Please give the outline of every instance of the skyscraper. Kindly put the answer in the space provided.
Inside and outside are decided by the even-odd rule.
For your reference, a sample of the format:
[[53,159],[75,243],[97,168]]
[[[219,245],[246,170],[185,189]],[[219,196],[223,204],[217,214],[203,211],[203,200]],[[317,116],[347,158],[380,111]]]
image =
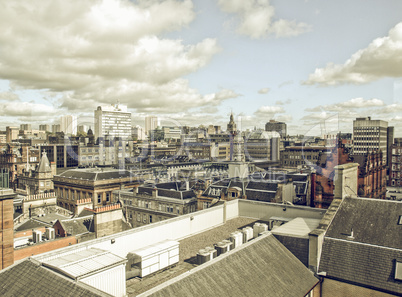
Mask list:
[[265,131],[272,132],[277,132],[279,133],[281,138],[283,139],[284,138],[287,136],[287,127],[286,123],[282,122],[280,122],[273,120],[268,121],[265,126]]
[[131,112],[127,112],[127,106],[119,104],[115,104],[117,105],[100,106],[94,111],[95,133],[95,139],[106,136],[113,137],[120,137],[124,139],[131,139]]
[[383,158],[384,164],[386,164],[387,158],[387,134],[388,122],[381,120],[371,120],[371,117],[364,117],[360,118],[356,118],[353,122],[353,155],[364,155],[369,152],[381,150],[383,154]]
[[64,116],[61,116],[60,121],[60,128],[63,133],[71,135],[72,134],[76,135],[77,133],[77,117],[73,115],[68,115]]
[[148,116],[146,117],[145,118],[145,132],[148,136],[149,135],[149,131],[152,130],[156,129],[158,126],[158,118],[155,116]]

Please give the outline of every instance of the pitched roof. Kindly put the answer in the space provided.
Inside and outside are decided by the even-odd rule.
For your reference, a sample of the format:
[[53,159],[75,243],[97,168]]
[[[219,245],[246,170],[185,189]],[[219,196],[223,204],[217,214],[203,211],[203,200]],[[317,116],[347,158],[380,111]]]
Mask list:
[[321,258],[319,266],[319,272],[325,272],[327,277],[332,278],[381,291],[402,295],[402,282],[395,279],[395,261],[402,262],[402,244],[401,237],[402,225],[398,223],[402,214],[402,202],[360,198],[345,198],[341,203],[337,212],[332,222],[329,226],[323,244]]
[[80,296],[112,296],[95,288],[80,282],[76,282],[67,278],[44,267],[34,260],[28,258],[25,260],[0,271],[0,296],[19,296],[23,297],[38,296],[48,297],[59,296],[69,296],[73,297]]
[[44,173],[51,172],[51,169],[50,164],[45,151],[42,153],[42,157],[39,163],[37,171],[39,173]]
[[128,170],[122,170],[110,168],[86,168],[84,169],[71,169],[64,172],[58,176],[75,179],[81,179],[95,181],[99,180],[116,179],[123,178],[132,176]]
[[271,234],[257,238],[235,249],[180,276],[147,292],[142,296],[238,296],[304,296],[319,282],[312,273],[291,253]]
[[60,223],[64,230],[70,235],[78,235],[82,234],[87,233],[89,232],[85,225],[84,224],[83,219],[79,219],[75,218],[73,219],[63,220],[59,220]]

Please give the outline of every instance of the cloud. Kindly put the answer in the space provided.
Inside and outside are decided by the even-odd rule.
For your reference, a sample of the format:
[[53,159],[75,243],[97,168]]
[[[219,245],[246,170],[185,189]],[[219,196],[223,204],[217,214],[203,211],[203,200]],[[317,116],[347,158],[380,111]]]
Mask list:
[[218,0],[218,5],[224,12],[237,15],[239,19],[239,24],[237,30],[239,34],[248,36],[254,39],[259,39],[269,35],[274,35],[277,37],[283,37],[296,36],[308,31],[312,28],[304,23],[282,19],[274,20],[275,14],[275,8],[271,5],[269,0]]
[[353,98],[347,101],[339,103],[327,105],[320,105],[313,108],[307,108],[306,111],[311,112],[325,111],[334,112],[339,112],[346,111],[352,109],[368,108],[373,107],[380,107],[385,105],[386,104],[382,100],[375,98],[370,99],[366,100],[363,98],[359,97],[357,98]]
[[386,77],[402,77],[402,21],[389,31],[388,36],[375,39],[369,44],[367,48],[359,50],[355,53],[343,64],[328,63],[326,67],[315,69],[314,73],[310,74],[308,80],[303,84],[318,84],[326,86],[350,83],[357,84],[363,84]]
[[287,101],[283,101],[279,100],[274,103],[277,105],[284,105],[292,103],[292,100],[290,99],[285,100]]
[[190,102],[198,106],[205,104],[218,104],[236,94],[221,92],[204,96],[188,86],[188,81],[181,78],[206,66],[213,57],[221,50],[215,39],[206,38],[194,44],[185,44],[180,40],[161,38],[163,33],[180,29],[188,25],[195,17],[192,1],[188,0],[145,1],[141,0],[134,2],[127,0],[75,0],[71,1],[51,0],[22,0],[14,3],[4,1],[0,3],[0,24],[2,31],[0,38],[0,78],[10,81],[13,86],[27,89],[42,90],[60,94],[60,105],[71,111],[96,108],[95,104],[108,103],[115,103],[117,99],[132,108],[155,110],[160,103],[165,110],[168,106],[182,109],[191,106]]
[[13,101],[0,104],[0,116],[20,116],[35,117],[39,115],[53,115],[58,112],[53,107],[48,105],[30,102]]
[[282,113],[284,112],[284,109],[280,106],[262,106],[254,113],[257,115],[271,114]]
[[261,94],[267,94],[270,90],[270,88],[263,88],[259,90],[258,93]]
[[0,101],[15,101],[19,100],[19,96],[16,94],[12,92],[0,92]]

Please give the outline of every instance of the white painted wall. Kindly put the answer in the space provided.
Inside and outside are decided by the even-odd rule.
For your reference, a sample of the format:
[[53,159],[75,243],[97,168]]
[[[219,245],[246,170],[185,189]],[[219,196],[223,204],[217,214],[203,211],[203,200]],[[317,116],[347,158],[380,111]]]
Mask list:
[[121,297],[126,296],[126,281],[125,264],[123,264],[96,274],[90,276],[85,278],[80,279],[80,281],[112,295],[117,297]]

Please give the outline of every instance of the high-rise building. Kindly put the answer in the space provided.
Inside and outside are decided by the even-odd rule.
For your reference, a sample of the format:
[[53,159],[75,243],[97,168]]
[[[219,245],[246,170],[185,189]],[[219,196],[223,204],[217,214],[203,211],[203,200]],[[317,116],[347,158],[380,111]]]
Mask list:
[[146,139],[146,135],[145,130],[144,128],[138,125],[134,127],[132,127],[132,135],[133,139],[141,140],[145,140]]
[[20,124],[20,130],[32,130],[32,128],[31,124]]
[[154,116],[148,116],[146,117],[145,118],[145,132],[148,136],[149,135],[149,131],[152,130],[156,129],[158,126],[158,117]]
[[282,122],[280,122],[273,120],[268,121],[265,126],[265,131],[272,132],[277,132],[279,133],[281,138],[283,139],[284,138],[287,136],[287,127],[286,123]]
[[72,134],[76,135],[77,133],[77,117],[73,115],[68,115],[64,116],[61,116],[60,121],[60,128],[63,133],[71,135]]
[[120,137],[124,139],[131,139],[131,112],[127,112],[127,106],[119,104],[115,105],[103,106],[98,106],[94,112],[95,132],[95,139],[102,137]]
[[8,143],[12,142],[12,140],[18,139],[19,130],[18,127],[13,127],[7,126],[6,129],[6,142]]
[[42,131],[51,131],[50,129],[50,125],[48,124],[41,124],[43,125],[39,125],[39,130]]
[[86,125],[78,125],[77,128],[77,132],[80,132],[87,133],[88,129],[88,126]]
[[353,155],[364,155],[371,152],[381,150],[383,154],[383,164],[386,164],[387,160],[387,156],[388,122],[381,120],[371,120],[371,117],[364,117],[360,118],[356,118],[353,122]]
[[59,124],[53,124],[52,127],[51,132],[54,133],[61,132],[61,125]]

